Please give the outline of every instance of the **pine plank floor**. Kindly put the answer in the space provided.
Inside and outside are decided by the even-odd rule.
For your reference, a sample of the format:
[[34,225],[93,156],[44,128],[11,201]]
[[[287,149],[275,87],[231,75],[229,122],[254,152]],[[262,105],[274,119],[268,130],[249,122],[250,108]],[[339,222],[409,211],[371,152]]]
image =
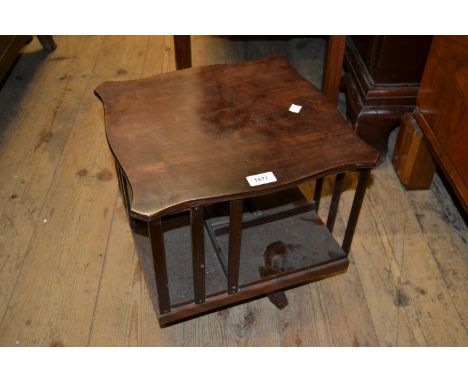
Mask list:
[[[102,106],[92,91],[105,80],[131,79],[175,70],[172,38],[168,36],[85,36],[56,37],[58,49],[49,55],[42,51],[36,39],[27,46],[0,92],[0,346],[375,346],[468,346],[468,230],[451,201],[440,179],[436,177],[429,191],[406,192],[399,182],[388,159],[374,172],[363,206],[350,255],[351,264],[346,274],[288,291],[289,306],[280,312],[266,299],[261,299],[163,329],[159,328],[137,258],[118,189],[113,163],[105,138]],[[252,59],[271,54],[287,54],[299,73],[319,85],[325,39],[233,39],[214,37],[193,37],[193,62],[195,66]],[[351,175],[346,181],[335,229],[336,236],[342,238],[357,179]],[[330,201],[332,179],[326,179],[320,213],[324,217]],[[300,187],[307,196],[314,190],[311,184]]]

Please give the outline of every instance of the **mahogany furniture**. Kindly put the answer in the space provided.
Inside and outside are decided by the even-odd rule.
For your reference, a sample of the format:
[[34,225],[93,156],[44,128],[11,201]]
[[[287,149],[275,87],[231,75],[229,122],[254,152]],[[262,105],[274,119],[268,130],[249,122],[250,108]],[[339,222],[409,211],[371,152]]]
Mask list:
[[357,134],[381,152],[381,159],[385,158],[389,133],[398,125],[403,114],[412,111],[416,103],[416,98],[431,40],[431,36],[348,36],[344,64],[347,73],[343,79],[343,86],[346,94],[347,104],[347,116],[353,125]]
[[[214,65],[177,71],[139,80],[103,83],[95,91],[104,104],[107,139],[115,160],[119,183],[147,283],[161,326],[267,294],[279,308],[285,305],[284,297],[279,291],[347,271],[348,255],[371,168],[378,163],[378,152],[358,137],[327,98],[292,69],[286,58],[270,57],[261,60],[229,65]],[[356,169],[360,175],[342,246],[337,244],[332,234],[345,172]],[[323,177],[336,173],[336,182],[325,226],[317,214]],[[296,185],[317,178],[314,201],[309,202],[298,196]],[[289,112],[291,104],[303,106],[299,113]],[[246,179],[253,175],[252,184]]]
[[[415,130],[419,128],[424,136],[427,146],[453,186],[462,203],[463,207],[467,212],[468,194],[468,62],[468,36],[434,36],[417,98],[417,105],[413,113],[405,116],[400,130],[393,163],[404,185],[411,189],[418,188],[425,188],[429,187],[435,168],[429,156],[424,154],[414,155],[414,152],[422,152],[416,148],[422,144],[415,140],[410,140],[412,144],[404,143],[410,129]],[[419,183],[421,178],[427,179],[422,187]],[[409,177],[401,177],[402,173],[411,173]]]
[[[0,36],[0,83],[2,82],[8,72],[15,61],[19,53],[24,45],[29,42],[33,38],[31,36],[19,35],[9,35],[5,36]],[[50,51],[55,50],[56,46],[52,36],[38,36],[38,38],[45,50]]]

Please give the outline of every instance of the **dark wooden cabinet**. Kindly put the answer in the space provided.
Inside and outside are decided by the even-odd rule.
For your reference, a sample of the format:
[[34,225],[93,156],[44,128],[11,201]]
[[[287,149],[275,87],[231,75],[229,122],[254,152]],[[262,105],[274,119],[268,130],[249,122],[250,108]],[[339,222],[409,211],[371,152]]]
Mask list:
[[358,135],[379,150],[382,154],[386,152],[388,137],[390,133],[399,123],[402,115],[413,110],[415,105],[419,84],[424,68],[431,41],[431,36],[350,36],[347,40],[345,59],[345,68],[347,73],[343,79],[343,85],[347,98],[347,116],[352,123]]

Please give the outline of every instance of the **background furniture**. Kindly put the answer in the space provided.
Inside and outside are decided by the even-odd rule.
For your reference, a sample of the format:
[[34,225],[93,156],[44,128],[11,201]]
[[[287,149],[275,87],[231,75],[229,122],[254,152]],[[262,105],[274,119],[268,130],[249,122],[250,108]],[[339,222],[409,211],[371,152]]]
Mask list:
[[346,94],[347,104],[347,115],[354,127],[357,134],[381,152],[381,160],[385,155],[389,133],[399,124],[402,115],[413,110],[420,80],[422,75],[431,40],[431,36],[348,36],[344,62],[347,73],[343,79],[343,86]]
[[[433,40],[425,68],[417,99],[417,107],[413,114],[406,116],[400,131],[393,161],[396,170],[405,186],[410,189],[428,188],[436,167],[430,164],[431,159],[422,151],[414,148],[420,144],[418,139],[404,139],[410,135],[417,137],[419,133],[414,133],[419,127],[424,135],[425,140],[436,161],[440,166],[453,186],[466,212],[468,200],[468,36],[435,36]],[[411,173],[410,177],[400,176],[404,173]],[[419,155],[410,155],[416,151]],[[421,178],[426,180],[421,183]]]
[[[0,83],[1,83],[15,61],[23,46],[31,40],[33,36],[29,36],[19,35],[18,36],[12,35],[6,36],[0,36]],[[38,38],[45,50],[50,51],[55,50],[56,46],[52,36],[38,36]]]

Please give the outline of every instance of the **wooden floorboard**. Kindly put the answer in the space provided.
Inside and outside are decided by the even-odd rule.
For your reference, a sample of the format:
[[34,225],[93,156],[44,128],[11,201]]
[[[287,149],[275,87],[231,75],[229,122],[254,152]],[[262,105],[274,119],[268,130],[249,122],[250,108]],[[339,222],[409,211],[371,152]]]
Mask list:
[[[163,329],[159,328],[138,260],[124,208],[118,190],[112,159],[105,139],[102,105],[92,92],[95,87],[105,80],[130,79],[171,71],[175,68],[172,38],[168,36],[96,37],[56,37],[58,49],[50,54],[43,53],[37,40],[28,45],[0,92],[0,345],[22,346],[385,346],[468,345],[468,231],[451,207],[440,203],[441,182],[427,191],[407,192],[400,184],[388,160],[374,171],[362,209],[350,255],[350,267],[346,274],[287,291],[289,305],[280,312],[265,298],[216,312]],[[252,59],[271,54],[287,54],[298,71],[319,87],[325,40],[320,38],[282,40],[194,37],[193,42],[193,62],[195,66]],[[334,232],[337,238],[342,239],[357,180],[356,174],[346,177]],[[331,196],[334,177],[326,177],[320,214],[325,219]],[[310,197],[313,193],[313,182],[300,188]]]

